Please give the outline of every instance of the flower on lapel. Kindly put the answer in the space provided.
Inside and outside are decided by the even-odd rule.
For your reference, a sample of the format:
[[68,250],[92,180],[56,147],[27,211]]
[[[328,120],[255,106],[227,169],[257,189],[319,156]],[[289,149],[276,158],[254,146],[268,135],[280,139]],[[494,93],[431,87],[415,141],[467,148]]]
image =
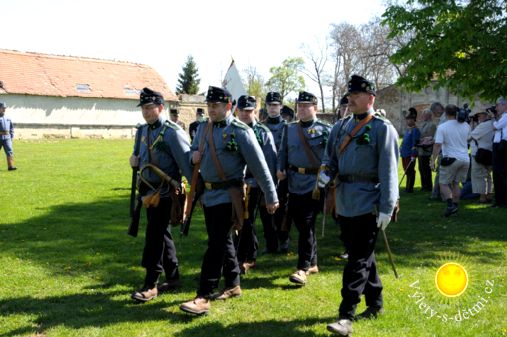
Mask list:
[[235,139],[235,135],[236,134],[232,133],[230,135],[230,140],[226,143],[226,147],[225,147],[227,151],[229,151],[233,152],[238,151],[238,145]]
[[359,145],[366,145],[370,143],[370,136],[368,132],[371,130],[371,126],[370,125],[366,125],[365,127],[365,131],[360,135],[356,137],[356,143]]

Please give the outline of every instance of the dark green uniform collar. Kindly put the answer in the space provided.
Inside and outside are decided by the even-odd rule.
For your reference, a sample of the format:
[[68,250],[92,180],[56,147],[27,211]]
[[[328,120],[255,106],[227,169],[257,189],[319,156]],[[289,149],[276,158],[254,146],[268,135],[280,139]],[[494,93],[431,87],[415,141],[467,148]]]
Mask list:
[[317,119],[313,119],[305,122],[301,120],[300,120],[299,124],[300,123],[302,127],[308,127],[312,125],[315,121]]

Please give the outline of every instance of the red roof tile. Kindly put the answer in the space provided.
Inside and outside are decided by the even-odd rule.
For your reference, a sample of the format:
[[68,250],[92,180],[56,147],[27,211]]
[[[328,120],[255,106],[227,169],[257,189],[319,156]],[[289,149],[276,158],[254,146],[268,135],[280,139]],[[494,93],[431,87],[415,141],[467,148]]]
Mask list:
[[23,52],[0,49],[0,80],[6,93],[67,97],[69,96],[138,99],[138,91],[145,87],[161,92],[167,101],[177,101],[177,97],[170,90],[159,74],[149,66],[141,64],[79,57],[50,55],[28,52]]

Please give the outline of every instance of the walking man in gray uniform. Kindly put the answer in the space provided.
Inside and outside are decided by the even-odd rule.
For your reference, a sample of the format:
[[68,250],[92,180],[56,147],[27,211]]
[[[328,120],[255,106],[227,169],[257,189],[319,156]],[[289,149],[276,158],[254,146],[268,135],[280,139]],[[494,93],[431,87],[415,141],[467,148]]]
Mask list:
[[[143,204],[147,209],[147,223],[145,242],[142,260],[142,266],[146,269],[146,273],[143,287],[130,296],[136,301],[145,302],[154,298],[161,292],[177,287],[179,283],[178,261],[172,236],[168,229],[169,220],[173,223],[181,221],[182,211],[179,207],[178,197],[182,174],[190,181],[192,172],[189,164],[190,146],[187,135],[184,130],[175,123],[167,120],[164,115],[164,100],[162,94],[145,87],[140,94],[140,106],[146,123],[138,128],[136,136],[136,142],[130,161],[131,166],[140,168],[139,175],[140,179],[139,190],[143,200]],[[160,274],[165,271],[166,281],[157,287]],[[174,183],[167,183],[171,178]]]
[[289,123],[282,137],[282,142],[278,156],[278,170],[277,175],[280,182],[287,178],[289,191],[288,206],[289,217],[292,218],[299,233],[298,244],[298,259],[296,271],[289,278],[290,282],[300,285],[306,284],[308,274],[318,273],[317,258],[317,243],[315,229],[316,218],[323,206],[323,194],[318,187],[316,192],[317,175],[329,136],[331,125],[326,122],[316,118],[317,108],[317,97],[312,94],[304,91],[299,93],[297,101],[297,109],[300,122]]
[[[283,223],[286,210],[287,197],[288,191],[287,181],[278,181],[277,190],[280,206],[277,210],[274,215],[269,215],[263,208],[259,211],[263,225],[264,235],[266,243],[265,253],[287,253],[289,246],[289,241],[290,221],[286,223],[286,228],[282,228]],[[284,119],[281,114],[283,108],[281,96],[278,92],[268,92],[265,99],[268,116],[262,123],[267,126],[271,132],[276,146],[276,150],[279,151],[281,143],[282,135],[288,123]]]
[[[375,89],[372,83],[360,76],[353,75],[348,84],[348,106],[353,115],[341,120],[333,127],[323,163],[325,167],[319,175],[319,186],[324,186],[337,176],[336,201],[336,209],[344,243],[349,255],[343,274],[342,301],[339,307],[338,321],[328,325],[327,329],[335,334],[346,336],[352,333],[352,323],[353,319],[373,318],[382,312],[383,303],[382,294],[382,285],[377,272],[374,250],[377,235],[380,229],[384,230],[389,223],[398,197],[398,134],[390,122],[374,112]],[[362,314],[355,316],[356,307],[363,293],[365,297],[367,308]]]
[[[247,213],[242,229],[237,239],[237,255],[242,273],[247,273],[248,270],[255,267],[258,248],[258,241],[254,225],[255,221],[256,211],[261,210],[268,214],[263,198],[263,193],[252,174],[247,166],[245,178],[246,187],[245,206]],[[238,119],[252,128],[261,148],[273,179],[276,179],[276,169],[277,153],[272,134],[270,130],[264,125],[256,121],[256,115],[255,111],[257,102],[255,97],[243,95],[238,98]]]
[[244,214],[244,172],[247,165],[264,193],[267,211],[272,215],[278,207],[278,202],[275,186],[261,148],[252,129],[247,125],[236,119],[231,113],[232,103],[232,96],[227,90],[216,87],[209,87],[206,98],[208,108],[209,122],[200,124],[193,142],[191,160],[193,165],[200,164],[200,171],[205,187],[204,193],[201,198],[208,237],[208,244],[202,263],[199,287],[195,298],[180,305],[180,309],[190,314],[199,315],[207,313],[210,308],[210,299],[214,298],[213,293],[217,287],[223,270],[225,282],[225,288],[219,298],[224,299],[241,295],[240,271],[231,233],[234,230],[241,230]]

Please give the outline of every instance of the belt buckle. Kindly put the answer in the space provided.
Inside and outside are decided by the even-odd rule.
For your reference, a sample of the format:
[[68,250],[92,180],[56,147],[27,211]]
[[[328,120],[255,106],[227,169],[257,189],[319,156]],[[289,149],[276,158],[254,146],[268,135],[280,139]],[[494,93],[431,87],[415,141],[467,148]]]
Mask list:
[[298,173],[303,174],[305,174],[306,171],[305,168],[298,167]]
[[213,189],[212,188],[212,183],[210,182],[205,182],[204,185],[205,183],[205,188],[209,190]]

